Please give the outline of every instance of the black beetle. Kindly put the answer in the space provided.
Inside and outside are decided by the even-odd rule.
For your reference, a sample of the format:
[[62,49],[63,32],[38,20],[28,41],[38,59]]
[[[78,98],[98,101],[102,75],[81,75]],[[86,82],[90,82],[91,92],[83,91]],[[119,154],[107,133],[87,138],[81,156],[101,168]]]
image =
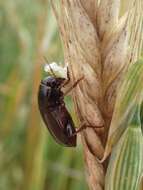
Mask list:
[[[68,81],[64,78],[57,77],[54,75],[55,76],[50,76],[42,80],[39,89],[38,95],[38,99],[39,109],[45,124],[47,127],[49,131],[54,138],[56,142],[65,146],[71,147],[75,147],[76,145],[76,133],[75,126],[71,117],[65,105],[64,100],[64,94],[61,89],[64,86],[68,83],[70,79],[68,73]],[[72,87],[73,89],[83,77],[78,80],[75,83]],[[71,89],[67,91],[69,92]]]

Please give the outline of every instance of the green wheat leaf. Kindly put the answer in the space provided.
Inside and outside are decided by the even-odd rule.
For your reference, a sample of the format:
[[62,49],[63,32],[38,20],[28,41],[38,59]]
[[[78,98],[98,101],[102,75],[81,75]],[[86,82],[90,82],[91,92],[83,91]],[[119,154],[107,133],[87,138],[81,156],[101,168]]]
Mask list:
[[107,171],[105,179],[105,190],[142,190],[143,163],[143,133],[142,129],[143,121],[143,67],[143,61],[141,60],[135,64],[131,67],[126,76],[121,87],[118,92],[117,101],[115,106],[115,110],[112,121],[105,153],[103,160],[107,157],[111,151],[111,154]]
[[132,118],[135,113],[135,109],[136,105],[140,104],[141,107],[143,96],[143,60],[140,60],[132,66],[131,67],[124,79],[120,88],[119,88],[115,106],[114,111],[113,117],[112,119],[110,128],[107,142],[104,155],[103,160],[109,155],[113,147],[119,140],[127,128]]
[[135,112],[127,128],[120,139],[117,144],[113,149],[110,160],[106,175],[105,190],[139,190],[141,178],[143,173],[143,138],[141,129],[140,116],[140,106],[135,107]]

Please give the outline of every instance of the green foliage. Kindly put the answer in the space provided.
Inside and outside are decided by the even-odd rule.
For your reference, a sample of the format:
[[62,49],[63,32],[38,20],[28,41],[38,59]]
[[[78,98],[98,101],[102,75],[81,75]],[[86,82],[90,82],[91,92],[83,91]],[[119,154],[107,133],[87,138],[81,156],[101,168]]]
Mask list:
[[[66,190],[75,189],[73,190],[87,189],[84,177],[81,149],[81,147],[74,149],[67,149],[56,144],[49,134],[46,128],[41,120],[37,106],[37,90],[42,73],[43,65],[39,63],[44,62],[42,55],[47,55],[48,59],[55,61],[63,59],[62,49],[57,30],[56,22],[50,8],[49,3],[45,0],[29,0],[22,1],[16,0],[8,0],[0,2],[0,19],[1,23],[0,32],[1,36],[0,41],[1,74],[0,75],[0,118],[1,122],[0,133],[0,189],[9,190],[21,189],[22,190]],[[68,97],[66,100],[75,121],[76,121],[71,101]]]
[[107,171],[105,184],[106,190],[142,190],[141,184],[143,173],[143,142],[142,119],[142,114],[143,92],[143,60],[140,60],[131,67],[128,72],[124,79],[122,84],[118,91],[117,102],[115,106],[115,111],[113,117],[106,148],[105,155],[106,156],[108,155],[111,150],[111,155]]

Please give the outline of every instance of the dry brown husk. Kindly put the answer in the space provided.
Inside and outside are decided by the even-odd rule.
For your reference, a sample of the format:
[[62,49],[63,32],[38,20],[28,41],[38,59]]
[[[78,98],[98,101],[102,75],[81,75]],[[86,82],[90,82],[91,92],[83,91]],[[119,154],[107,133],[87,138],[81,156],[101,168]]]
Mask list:
[[137,60],[141,53],[142,41],[142,4],[141,0],[124,1],[116,0],[100,0],[102,1],[94,0],[59,0],[58,4],[53,0],[51,2],[58,23],[64,50],[65,62],[68,62],[71,80],[71,84],[84,75],[84,78],[72,92],[72,96],[75,104],[75,108],[79,119],[79,123],[87,122],[85,123],[92,128],[87,127],[81,134],[84,152],[86,173],[88,183],[91,190],[103,190],[104,188],[106,169],[108,165],[108,159],[102,163],[98,161],[103,158],[105,147],[107,143],[107,139],[108,133],[112,120],[117,93],[117,89],[129,67]]

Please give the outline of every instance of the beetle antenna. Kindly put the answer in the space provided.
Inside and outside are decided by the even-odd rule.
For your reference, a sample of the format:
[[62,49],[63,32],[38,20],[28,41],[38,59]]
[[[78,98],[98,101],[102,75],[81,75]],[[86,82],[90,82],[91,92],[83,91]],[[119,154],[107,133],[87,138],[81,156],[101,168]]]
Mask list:
[[44,55],[44,59],[48,65],[50,69],[50,70],[54,77],[56,77],[56,76],[48,60]]

